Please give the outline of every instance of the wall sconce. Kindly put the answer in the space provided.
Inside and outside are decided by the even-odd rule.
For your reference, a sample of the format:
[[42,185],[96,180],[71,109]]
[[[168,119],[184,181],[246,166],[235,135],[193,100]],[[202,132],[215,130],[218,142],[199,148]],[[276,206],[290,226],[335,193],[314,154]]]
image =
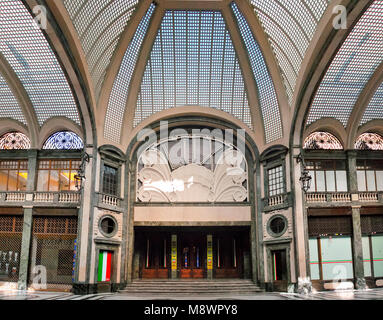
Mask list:
[[85,166],[87,162],[88,164],[90,160],[90,156],[84,151],[81,157],[81,163],[77,172],[74,176],[75,182],[75,186],[77,190],[81,190],[82,188],[83,180],[85,180]]
[[310,176],[309,172],[306,168],[306,166],[303,158],[301,153],[299,153],[299,154],[297,157],[297,163],[302,163],[303,168],[301,172],[301,177],[299,178],[300,184],[301,182],[301,187],[305,194],[309,189],[310,189],[312,177]]

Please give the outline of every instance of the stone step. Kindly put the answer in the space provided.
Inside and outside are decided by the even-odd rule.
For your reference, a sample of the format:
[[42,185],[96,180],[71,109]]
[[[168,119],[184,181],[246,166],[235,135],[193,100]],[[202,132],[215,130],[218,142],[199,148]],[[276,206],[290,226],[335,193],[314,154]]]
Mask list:
[[194,294],[205,295],[219,295],[232,294],[241,295],[252,294],[263,291],[250,280],[226,280],[228,281],[220,280],[175,280],[171,281],[167,280],[135,280],[124,289],[119,291],[121,293],[139,295],[143,294],[166,295],[190,295]]

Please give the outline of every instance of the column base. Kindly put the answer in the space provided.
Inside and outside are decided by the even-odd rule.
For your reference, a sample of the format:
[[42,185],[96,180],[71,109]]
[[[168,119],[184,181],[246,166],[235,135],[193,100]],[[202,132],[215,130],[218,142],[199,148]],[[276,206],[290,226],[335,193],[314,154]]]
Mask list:
[[308,277],[303,278],[299,277],[298,280],[296,292],[299,294],[308,294],[312,293],[312,283],[310,278]]
[[365,278],[356,278],[355,281],[355,289],[360,290],[366,290],[367,288],[367,286]]

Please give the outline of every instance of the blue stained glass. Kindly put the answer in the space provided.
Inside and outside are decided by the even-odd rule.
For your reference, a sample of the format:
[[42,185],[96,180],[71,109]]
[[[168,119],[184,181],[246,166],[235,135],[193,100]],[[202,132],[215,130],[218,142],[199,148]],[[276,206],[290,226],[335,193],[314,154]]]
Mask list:
[[52,135],[48,138],[44,144],[43,149],[49,149],[68,150],[72,150],[83,149],[84,145],[82,139],[76,134],[72,132],[66,131],[60,131],[62,132],[57,132]]
[[282,126],[278,102],[274,85],[261,50],[252,33],[247,21],[238,8],[236,4],[232,1],[231,6],[237,21],[242,38],[249,56],[251,66],[254,76],[258,91],[259,101],[261,108],[265,130],[266,143],[269,143],[282,137]]

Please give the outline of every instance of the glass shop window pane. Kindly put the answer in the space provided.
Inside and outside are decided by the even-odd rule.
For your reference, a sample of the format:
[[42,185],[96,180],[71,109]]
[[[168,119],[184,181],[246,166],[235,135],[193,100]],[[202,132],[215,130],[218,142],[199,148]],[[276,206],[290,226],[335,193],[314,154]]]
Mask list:
[[14,170],[10,170],[9,172],[8,185],[8,191],[18,191],[17,187],[18,171]]
[[47,170],[40,170],[38,171],[37,184],[37,191],[49,191],[48,188],[49,171]]
[[322,268],[323,270],[323,280],[348,279],[353,278],[353,265],[352,260],[351,237],[329,237],[327,238],[322,238],[321,241]]
[[316,192],[315,182],[316,183],[315,171],[309,171],[309,175],[312,177],[311,186],[310,184],[310,189],[307,191],[312,192]]
[[70,174],[70,186],[69,190],[72,191],[77,191],[75,178],[73,177],[77,174],[76,173],[75,171],[71,171]]
[[358,187],[358,191],[366,191],[366,186],[365,175],[365,171],[357,171],[357,179]]
[[371,264],[369,240],[369,237],[367,236],[363,236],[362,239],[363,258],[364,272],[364,276],[366,277],[370,277],[371,275]]
[[7,185],[8,175],[8,171],[4,170],[0,170],[0,191],[7,191]]
[[377,187],[377,191],[383,191],[383,171],[376,171],[376,177]]
[[336,175],[337,191],[340,192],[346,192],[348,191],[347,184],[347,172],[345,171],[336,171]]
[[383,235],[379,235],[381,236],[372,236],[372,249],[373,261],[374,273],[374,277],[383,277]]
[[19,171],[18,184],[18,190],[21,191],[25,191],[26,189],[28,175],[28,171]]
[[367,172],[366,170],[367,180],[367,190],[370,191],[376,191],[375,176],[375,171],[369,170]]
[[59,186],[60,191],[67,190],[71,189],[70,188],[70,171],[61,171],[60,174],[60,188]]
[[317,192],[324,192],[325,190],[325,176],[324,171],[317,171],[316,174],[316,178]]
[[320,278],[319,260],[318,255],[318,249],[317,240],[318,239],[314,238],[313,239],[309,239],[309,245],[310,263],[310,267],[311,279],[314,280],[319,280]]
[[326,180],[327,192],[334,192],[336,191],[335,184],[335,176],[334,171],[326,171]]
[[49,191],[59,191],[59,174],[57,170],[51,170],[50,172],[49,187]]

